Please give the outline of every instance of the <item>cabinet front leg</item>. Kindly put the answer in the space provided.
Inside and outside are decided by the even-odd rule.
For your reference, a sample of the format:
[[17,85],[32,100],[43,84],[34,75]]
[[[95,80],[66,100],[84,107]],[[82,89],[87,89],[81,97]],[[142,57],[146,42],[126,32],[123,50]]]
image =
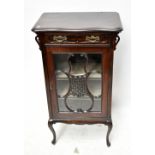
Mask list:
[[106,137],[106,141],[108,148],[111,144],[109,140],[109,136],[113,126],[112,122],[107,122],[106,124],[108,127],[108,129]]
[[55,131],[53,127],[54,122],[52,121],[48,121],[48,126],[50,129],[53,135],[52,145],[53,144],[57,143],[56,142],[56,135]]

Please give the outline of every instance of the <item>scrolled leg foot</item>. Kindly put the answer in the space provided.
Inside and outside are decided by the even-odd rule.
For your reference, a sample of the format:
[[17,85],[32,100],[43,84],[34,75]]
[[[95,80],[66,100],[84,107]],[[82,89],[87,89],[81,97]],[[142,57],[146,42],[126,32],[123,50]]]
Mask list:
[[48,121],[48,126],[50,129],[53,135],[52,145],[53,144],[57,143],[56,142],[56,135],[55,131],[53,127],[54,122],[50,121]]
[[112,123],[113,122],[107,122],[106,124],[108,127],[108,131],[106,137],[106,142],[108,147],[112,146],[111,145],[110,141],[109,140],[109,136],[113,126]]

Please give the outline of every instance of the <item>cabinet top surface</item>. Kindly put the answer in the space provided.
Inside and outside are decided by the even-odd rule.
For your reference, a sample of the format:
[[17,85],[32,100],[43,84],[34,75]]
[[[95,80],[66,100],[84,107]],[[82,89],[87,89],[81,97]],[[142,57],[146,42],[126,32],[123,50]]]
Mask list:
[[54,31],[98,31],[103,31],[118,32],[122,31],[122,25],[121,23],[119,14],[115,12],[70,12],[62,13],[58,12],[60,13],[43,13],[37,22],[32,29],[33,32],[37,32]]

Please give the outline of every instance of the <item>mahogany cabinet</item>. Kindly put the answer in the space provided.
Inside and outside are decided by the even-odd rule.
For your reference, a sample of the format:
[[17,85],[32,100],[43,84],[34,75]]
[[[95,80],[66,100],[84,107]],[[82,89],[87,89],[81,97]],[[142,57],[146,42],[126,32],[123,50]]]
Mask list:
[[48,124],[53,134],[53,139],[52,143],[55,144],[56,140],[56,135],[53,124],[58,122],[72,124],[70,123],[79,124],[90,124],[101,123],[108,126],[108,130],[106,138],[107,145],[110,146],[109,135],[112,128],[111,110],[112,84],[113,63],[114,51],[120,39],[118,33],[122,31],[122,27],[119,14],[115,12],[83,12],[75,13],[43,13],[42,15],[32,29],[32,31],[36,33],[35,39],[38,44],[42,54],[44,70],[49,113],[49,119]]

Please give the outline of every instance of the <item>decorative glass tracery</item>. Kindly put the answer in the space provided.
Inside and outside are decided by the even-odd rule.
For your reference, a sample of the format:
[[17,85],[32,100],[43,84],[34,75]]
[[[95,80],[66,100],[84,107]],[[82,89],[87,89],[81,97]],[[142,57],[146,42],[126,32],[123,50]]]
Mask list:
[[101,95],[102,87],[101,58],[101,54],[88,54],[83,53],[79,54],[56,54],[54,55],[54,59],[56,70],[56,80],[58,103],[59,111],[62,112],[92,112],[97,111],[97,112],[101,111]]

